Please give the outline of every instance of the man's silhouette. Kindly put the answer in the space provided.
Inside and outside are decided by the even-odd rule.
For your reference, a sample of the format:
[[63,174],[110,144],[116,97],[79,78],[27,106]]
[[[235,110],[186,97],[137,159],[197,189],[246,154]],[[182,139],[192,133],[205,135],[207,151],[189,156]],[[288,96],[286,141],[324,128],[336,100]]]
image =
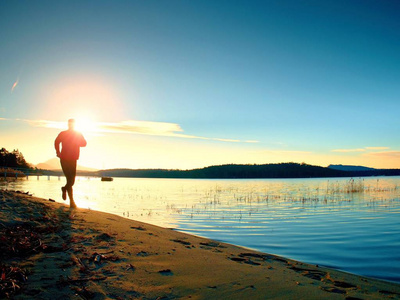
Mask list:
[[[80,151],[80,147],[85,147],[87,143],[83,136],[80,132],[75,131],[75,120],[71,118],[68,122],[68,130],[60,132],[57,137],[54,144],[57,156],[59,157],[63,172],[66,178],[66,185],[60,189],[62,189],[62,199],[66,201],[67,193],[70,200],[70,208],[77,208],[73,198],[73,190],[72,188],[75,182],[77,162],[79,158]],[[62,148],[60,152],[60,142],[62,146]]]

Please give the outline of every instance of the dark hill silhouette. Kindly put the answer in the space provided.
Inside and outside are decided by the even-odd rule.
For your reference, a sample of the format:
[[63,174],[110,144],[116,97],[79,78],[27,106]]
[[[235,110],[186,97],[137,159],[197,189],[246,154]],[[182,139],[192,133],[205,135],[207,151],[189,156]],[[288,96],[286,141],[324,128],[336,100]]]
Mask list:
[[363,171],[376,171],[377,169],[361,166],[348,165],[344,165],[338,164],[340,165],[329,165],[328,168],[335,169],[335,170],[348,171],[356,171],[354,172]]
[[131,177],[154,178],[304,178],[327,177],[344,177],[349,176],[348,172],[304,164],[290,163],[282,163],[278,164],[248,165],[231,164],[227,165],[212,166],[198,169],[188,170],[176,170],[154,169],[141,169],[137,170],[127,169],[120,169],[102,170],[97,175],[113,177]]
[[[232,164],[212,166],[190,170],[150,169],[117,169],[99,170],[95,171],[92,169],[82,167],[78,167],[77,174],[83,176],[129,177],[140,178],[192,178],[229,179],[240,178],[244,179],[269,178],[307,178],[330,177],[350,177],[373,176],[400,176],[400,169],[376,169],[359,166],[330,165],[329,167],[325,167],[309,165],[304,163],[300,164],[296,163],[280,163],[278,164],[264,164],[260,165],[254,164]],[[13,167],[22,168],[27,170],[45,175],[62,175],[62,171],[53,166],[59,166],[58,159],[54,158],[43,164],[38,165],[36,169],[32,169],[24,159],[22,154],[17,149],[10,153],[6,149],[2,148],[0,152],[3,163],[3,167]],[[44,169],[38,169],[39,165]]]
[[[233,164],[213,166],[189,170],[147,169],[114,169],[95,171],[93,169],[82,167],[78,167],[77,174],[83,176],[131,177],[140,178],[208,178],[215,179],[219,178],[223,179],[240,178],[306,178],[329,177],[350,177],[373,176],[400,176],[400,169],[376,169],[359,166],[337,165],[332,165],[325,167],[294,163],[281,163],[277,164],[264,164],[260,165],[254,164]],[[62,175],[62,171],[53,169],[53,165],[58,165],[58,159],[54,158],[41,165],[39,165],[34,169],[30,164],[26,162],[22,153],[17,150],[10,152],[4,148],[0,148],[0,168],[14,168],[29,173],[34,173],[46,175]],[[44,169],[39,169],[40,166]]]
[[370,168],[362,166],[340,165],[331,165],[327,167],[333,169],[338,170],[345,171],[352,175],[354,177],[359,176],[357,177],[366,176],[399,176],[400,174],[400,169],[378,169]]

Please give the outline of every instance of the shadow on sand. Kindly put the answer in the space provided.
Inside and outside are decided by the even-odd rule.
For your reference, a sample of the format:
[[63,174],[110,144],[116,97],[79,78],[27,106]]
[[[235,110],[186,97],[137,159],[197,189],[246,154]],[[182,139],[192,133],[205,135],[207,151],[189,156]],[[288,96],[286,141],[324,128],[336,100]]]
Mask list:
[[76,210],[59,204],[50,199],[47,203],[37,199],[26,193],[4,190],[0,190],[0,204],[2,208],[0,214],[0,298],[21,298],[28,297],[44,299],[53,299],[56,293],[58,299],[70,299],[77,296],[83,299],[103,299],[104,295],[100,282],[108,278],[110,270],[104,267],[107,261],[111,262],[120,259],[111,251],[107,251],[115,238],[106,233],[87,227],[80,213]]

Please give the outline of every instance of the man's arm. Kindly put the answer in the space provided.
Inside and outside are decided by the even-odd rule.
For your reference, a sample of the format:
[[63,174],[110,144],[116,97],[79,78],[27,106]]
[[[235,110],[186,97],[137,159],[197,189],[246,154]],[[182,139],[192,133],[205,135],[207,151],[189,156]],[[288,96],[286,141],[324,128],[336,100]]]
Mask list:
[[82,147],[85,147],[87,145],[87,141],[85,139],[82,134],[80,134],[81,138],[80,141],[80,145],[78,146]]
[[60,135],[62,134],[59,134],[55,140],[54,145],[56,152],[57,157],[60,157],[60,148],[59,150],[61,141]]

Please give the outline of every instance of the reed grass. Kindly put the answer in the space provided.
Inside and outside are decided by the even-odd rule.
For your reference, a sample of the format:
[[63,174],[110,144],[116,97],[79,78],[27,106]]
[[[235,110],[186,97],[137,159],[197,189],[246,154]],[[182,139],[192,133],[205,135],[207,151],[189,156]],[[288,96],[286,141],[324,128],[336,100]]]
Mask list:
[[376,193],[394,192],[398,189],[397,185],[390,187],[391,186],[380,187],[379,179],[374,183],[370,183],[367,186],[363,178],[356,179],[352,178],[345,181],[332,181],[328,180],[327,183],[316,187],[295,188],[294,190],[287,189],[277,194],[267,188],[247,188],[242,190],[237,187],[233,187],[216,185],[206,190],[203,199],[200,203],[194,204],[191,209],[191,217],[199,213],[199,211],[206,212],[213,212],[222,208],[228,210],[232,207],[236,211],[238,219],[242,219],[245,213],[250,216],[256,211],[252,210],[256,207],[260,208],[265,205],[274,205],[274,203],[296,203],[300,202],[304,205],[309,205],[313,206],[321,204],[326,205],[344,202],[349,202],[353,201],[359,197],[364,197],[364,194],[368,194],[368,198],[377,199]]

